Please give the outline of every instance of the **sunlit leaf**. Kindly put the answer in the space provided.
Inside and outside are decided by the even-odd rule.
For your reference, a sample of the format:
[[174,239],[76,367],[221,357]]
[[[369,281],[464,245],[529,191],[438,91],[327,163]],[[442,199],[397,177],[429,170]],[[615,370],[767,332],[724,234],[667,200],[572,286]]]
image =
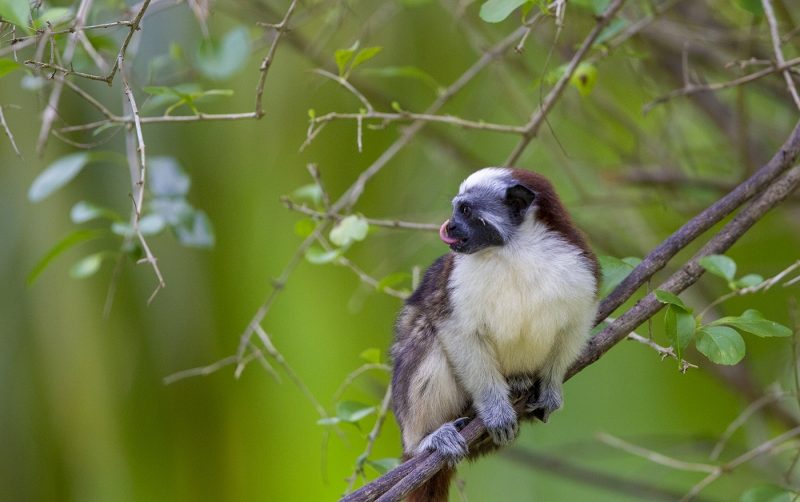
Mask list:
[[347,68],[355,53],[359,46],[359,41],[356,41],[350,48],[346,49],[339,49],[334,52],[334,57],[338,70],[340,78],[345,76]]
[[0,77],[10,73],[16,70],[19,70],[23,68],[23,66],[10,58],[0,58]]
[[14,24],[24,29],[28,30],[29,24],[28,20],[30,13],[30,4],[28,0],[0,0],[0,16],[3,20]]
[[723,326],[705,326],[699,330],[696,345],[697,349],[716,364],[727,365],[737,364],[745,356],[745,344],[740,334],[735,330],[729,327]]
[[332,262],[341,256],[343,252],[342,248],[335,249],[330,251],[326,251],[316,247],[311,247],[306,251],[305,256],[306,260],[313,264],[324,264]]
[[711,325],[727,325],[748,333],[761,337],[787,337],[792,335],[792,330],[776,322],[764,319],[761,313],[756,310],[749,309],[740,316],[736,317],[732,316],[724,317],[711,323]]
[[343,401],[336,404],[336,416],[343,422],[354,423],[375,412],[376,407],[353,401]]
[[377,348],[369,348],[362,351],[359,355],[359,357],[369,363],[378,364],[380,361],[380,350]]
[[86,278],[96,273],[100,269],[105,253],[101,252],[86,256],[74,264],[71,268],[69,274],[74,278]]
[[570,84],[577,89],[581,96],[588,96],[596,83],[597,77],[597,69],[592,63],[582,62],[575,70],[570,78]]
[[736,263],[730,258],[724,255],[709,255],[700,259],[698,263],[710,273],[731,281],[733,280],[736,272]]
[[97,238],[101,235],[101,232],[94,230],[78,230],[69,234],[53,246],[37,263],[28,274],[27,279],[27,285],[33,284],[38,277],[55,258],[72,247],[80,243]]
[[204,76],[213,80],[222,80],[230,77],[244,66],[250,54],[250,44],[248,32],[244,27],[237,27],[229,32],[218,42],[204,39],[197,51],[196,56],[197,68]]
[[175,232],[179,241],[183,246],[199,248],[209,248],[214,246],[215,242],[215,234],[211,223],[205,212],[199,210],[194,212],[193,217],[187,221],[175,227]]
[[691,309],[683,303],[683,301],[676,295],[670,292],[663,290],[656,290],[654,294],[657,300],[663,304],[674,305],[682,309],[687,312],[691,312]]
[[479,15],[482,20],[491,23],[496,23],[504,20],[515,10],[529,0],[489,0],[481,5]]
[[362,49],[355,55],[350,66],[350,71],[354,70],[360,65],[376,56],[382,49],[381,45]]
[[55,191],[62,187],[77,176],[84,167],[89,163],[91,156],[85,152],[80,152],[61,157],[52,163],[36,177],[29,190],[28,197],[32,202],[37,202],[45,198]]
[[600,296],[605,297],[615,289],[631,272],[640,261],[639,259],[630,257],[621,259],[611,256],[598,256],[598,260],[600,264],[602,272],[602,284],[600,290]]
[[330,232],[329,237],[332,243],[338,246],[346,246],[355,241],[360,241],[364,239],[368,233],[369,227],[368,223],[363,217],[356,215],[349,215],[340,221]]

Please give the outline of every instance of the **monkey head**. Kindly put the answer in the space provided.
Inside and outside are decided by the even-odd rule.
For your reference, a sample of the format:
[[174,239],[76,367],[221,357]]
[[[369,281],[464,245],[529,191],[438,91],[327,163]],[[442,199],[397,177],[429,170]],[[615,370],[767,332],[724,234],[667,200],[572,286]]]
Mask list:
[[472,174],[460,185],[459,192],[453,200],[453,214],[440,227],[440,239],[457,253],[470,254],[494,247],[503,246],[511,242],[519,231],[532,219],[556,230],[568,223],[568,217],[551,184],[541,175],[520,169],[502,168],[484,168]]

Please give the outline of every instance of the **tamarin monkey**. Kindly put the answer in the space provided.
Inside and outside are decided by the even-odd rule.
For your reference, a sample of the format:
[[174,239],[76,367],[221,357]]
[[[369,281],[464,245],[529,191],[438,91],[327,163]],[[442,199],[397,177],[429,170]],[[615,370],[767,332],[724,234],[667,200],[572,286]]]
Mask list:
[[[409,497],[414,501],[446,501],[455,464],[461,459],[509,443],[518,435],[518,418],[510,399],[534,388],[538,390],[526,404],[526,414],[546,422],[550,414],[562,406],[562,382],[567,368],[576,360],[588,337],[597,310],[598,262],[570,218],[549,181],[539,174],[519,169],[485,168],[469,176],[461,185],[457,196],[452,200],[453,214],[440,228],[440,238],[453,251],[436,260],[407,301],[397,320],[395,342],[392,348],[394,411],[402,432],[404,453],[407,458],[424,451],[438,451],[449,459],[449,465]],[[469,450],[458,430],[460,418],[474,411],[484,422],[492,442]]]

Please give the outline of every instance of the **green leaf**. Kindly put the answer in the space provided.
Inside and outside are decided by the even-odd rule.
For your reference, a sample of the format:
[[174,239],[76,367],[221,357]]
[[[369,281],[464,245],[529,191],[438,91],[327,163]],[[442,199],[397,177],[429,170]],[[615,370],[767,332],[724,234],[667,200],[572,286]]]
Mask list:
[[380,280],[376,286],[377,291],[381,291],[393,287],[406,281],[411,279],[411,274],[404,272],[396,272],[386,276]]
[[72,10],[68,8],[60,7],[46,9],[34,22],[34,27],[38,29],[45,27],[49,23],[54,26],[64,23],[72,18]]
[[215,236],[211,222],[205,212],[199,210],[194,212],[193,217],[174,228],[178,240],[183,246],[197,248],[210,248],[214,246],[215,242]]
[[336,412],[339,419],[344,422],[353,423],[357,422],[363,418],[375,412],[376,408],[373,406],[369,406],[365,404],[353,401],[344,401],[337,403]]
[[203,40],[196,54],[196,67],[206,77],[213,80],[223,80],[230,77],[244,66],[250,54],[250,43],[247,29],[240,26],[230,31],[218,42],[207,40]]
[[396,77],[416,79],[428,86],[438,93],[443,88],[436,79],[426,72],[414,66],[404,66],[400,67],[393,67],[371,68],[364,69],[361,73],[365,76],[386,77],[391,78]]
[[730,258],[724,255],[709,255],[700,259],[698,263],[709,272],[725,279],[729,281],[733,281],[736,271],[736,263]]
[[516,9],[528,1],[529,0],[489,0],[482,4],[479,14],[480,18],[486,22],[493,23],[497,23],[504,20]]
[[19,27],[24,28],[27,32],[29,25],[28,20],[30,13],[30,5],[28,0],[0,0],[0,16],[3,20],[14,24]]
[[747,11],[756,16],[759,16],[763,14],[763,5],[761,0],[737,0],[736,3],[739,7]]
[[734,284],[738,290],[739,289],[752,287],[760,284],[764,282],[764,278],[760,275],[756,274],[748,274],[734,281]]
[[366,460],[366,464],[369,465],[377,471],[381,475],[382,475],[398,466],[400,462],[398,458],[383,458],[385,459],[373,460]]
[[717,364],[726,365],[733,365],[738,363],[745,355],[745,344],[740,334],[735,330],[729,327],[723,326],[705,326],[699,330],[696,345],[697,349],[713,362]]
[[377,364],[380,363],[380,350],[377,348],[370,348],[366,349],[359,354],[359,357],[369,363]]
[[195,210],[183,197],[161,197],[153,199],[148,205],[151,212],[160,215],[169,225],[174,226],[190,223],[195,214]]
[[346,246],[355,241],[361,241],[366,237],[369,227],[368,223],[363,217],[356,215],[349,215],[340,221],[330,232],[329,237],[332,243],[341,247]]
[[752,488],[745,492],[740,499],[741,502],[791,502],[795,499],[797,494],[775,485],[760,485]]
[[301,237],[307,237],[312,234],[317,225],[317,223],[314,219],[310,218],[304,218],[296,222],[294,226],[294,230],[295,234]]
[[321,425],[328,426],[335,425],[341,422],[341,420],[337,417],[326,417],[320,419],[315,422],[319,425]]
[[99,218],[106,218],[113,221],[119,221],[120,219],[119,215],[113,211],[109,209],[101,207],[87,201],[80,201],[71,208],[70,217],[74,223],[79,224]]
[[595,66],[590,63],[585,62],[580,63],[570,78],[570,84],[577,89],[581,96],[585,97],[589,95],[595,84],[597,79],[597,70]]
[[676,295],[670,292],[663,290],[656,290],[654,293],[657,300],[664,304],[677,306],[687,312],[692,312],[692,309],[686,306],[680,298]]
[[62,157],[52,163],[36,177],[29,190],[28,195],[29,200],[33,202],[38,202],[65,185],[79,174],[82,169],[90,162],[91,156],[85,152],[79,152]]
[[665,329],[666,335],[670,343],[676,350],[678,358],[682,357],[682,353],[691,341],[694,335],[696,326],[695,319],[692,315],[681,308],[671,304],[667,308],[665,314]]
[[306,260],[313,264],[324,264],[332,262],[341,256],[344,250],[342,248],[326,251],[316,247],[311,247],[306,251],[305,256]]
[[357,68],[361,64],[375,57],[382,50],[382,46],[375,46],[362,49],[356,54],[350,66],[349,71],[351,72]]
[[91,276],[99,270],[105,255],[105,252],[100,252],[85,257],[74,264],[71,268],[69,274],[74,278],[85,278]]
[[23,66],[10,58],[0,58],[0,77],[10,73],[16,70],[19,70],[23,68]]
[[621,259],[611,256],[598,256],[598,260],[600,264],[602,272],[602,284],[600,290],[600,296],[604,297],[611,293],[631,272],[640,261],[639,259],[630,257]]
[[154,157],[149,160],[147,172],[148,178],[148,183],[147,187],[152,194],[157,197],[169,197],[184,196],[188,193],[191,182],[189,177],[184,171],[178,162],[173,157]]
[[350,48],[346,49],[339,49],[334,52],[334,57],[338,70],[340,78],[345,76],[348,64],[352,59],[355,53],[359,46],[360,42],[356,41]]
[[724,317],[709,324],[714,326],[725,325],[731,326],[742,331],[761,337],[787,337],[792,335],[792,330],[787,327],[775,322],[763,318],[762,314],[756,310],[750,309],[738,317]]
[[316,184],[309,184],[300,187],[292,193],[291,198],[302,201],[309,201],[316,205],[320,204],[322,200],[322,189]]
[[[598,35],[597,39],[594,43],[594,45],[602,45],[607,41],[611,39],[619,33],[628,25],[628,21],[624,19],[620,18],[616,18],[611,21],[609,25]],[[600,12],[600,14],[605,10],[605,6]]]
[[54,259],[72,247],[82,242],[94,239],[100,236],[101,232],[94,230],[78,230],[69,234],[52,247],[37,263],[28,274],[26,282],[29,286],[34,283],[37,278]]

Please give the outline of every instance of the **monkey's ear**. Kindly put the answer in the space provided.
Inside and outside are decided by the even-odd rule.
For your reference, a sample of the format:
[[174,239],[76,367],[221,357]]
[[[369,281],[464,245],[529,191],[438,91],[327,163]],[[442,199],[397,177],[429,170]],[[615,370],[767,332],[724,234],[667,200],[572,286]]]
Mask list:
[[507,189],[506,194],[506,202],[517,214],[522,215],[533,202],[536,196],[535,192],[523,185],[517,184]]

